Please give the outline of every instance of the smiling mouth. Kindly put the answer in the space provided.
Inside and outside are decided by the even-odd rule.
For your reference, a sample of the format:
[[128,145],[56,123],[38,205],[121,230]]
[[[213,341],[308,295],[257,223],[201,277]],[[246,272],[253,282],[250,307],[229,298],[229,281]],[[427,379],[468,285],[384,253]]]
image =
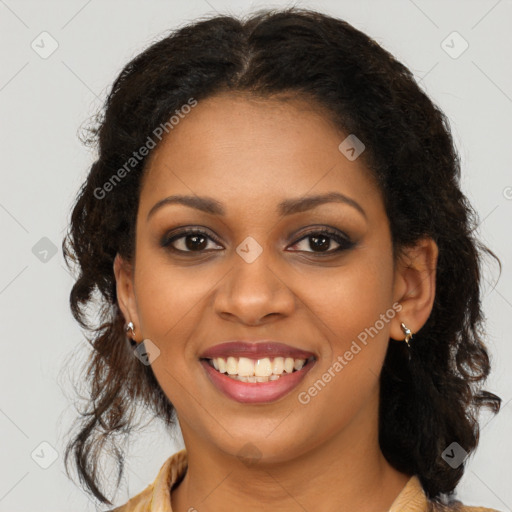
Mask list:
[[286,377],[294,373],[302,371],[316,360],[315,356],[312,356],[307,359],[303,359],[288,357],[271,357],[254,359],[243,357],[239,357],[227,356],[229,357],[205,358],[201,358],[200,361],[206,361],[208,365],[218,372],[234,380],[250,383],[259,383],[278,380]]

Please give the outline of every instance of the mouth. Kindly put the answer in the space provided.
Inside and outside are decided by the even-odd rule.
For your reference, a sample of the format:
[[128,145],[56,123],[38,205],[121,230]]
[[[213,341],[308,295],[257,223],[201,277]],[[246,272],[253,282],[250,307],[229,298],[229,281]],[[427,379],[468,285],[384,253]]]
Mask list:
[[227,356],[229,357],[205,358],[199,360],[203,361],[217,372],[237,381],[248,383],[261,383],[275,381],[299,371],[316,360],[315,356],[311,356],[307,359],[278,356],[279,357],[267,357],[256,359],[245,357],[241,357]]
[[273,402],[287,395],[296,388],[315,364],[317,360],[314,355],[306,359],[277,356],[278,357],[254,359],[243,357],[228,356],[227,358],[200,358],[200,363],[203,367],[210,382],[225,396],[235,401],[247,404],[266,403]]

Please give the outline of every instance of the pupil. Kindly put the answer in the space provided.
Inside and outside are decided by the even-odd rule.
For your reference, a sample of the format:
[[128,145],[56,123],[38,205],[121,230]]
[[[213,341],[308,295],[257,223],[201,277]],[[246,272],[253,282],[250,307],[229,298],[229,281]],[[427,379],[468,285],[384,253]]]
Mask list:
[[[201,250],[206,246],[205,241],[205,237],[201,235],[189,235],[186,239],[186,245],[187,249],[192,250],[197,249]],[[203,243],[198,246],[197,241],[198,239],[202,239]],[[189,243],[190,240],[193,240],[193,242]]]
[[[323,235],[319,237],[317,236],[313,236],[309,237],[314,241],[314,245],[310,243],[310,245],[313,249],[315,247],[321,249],[327,249],[329,245],[329,238],[324,235]],[[322,242],[318,243],[319,240],[322,240]]]

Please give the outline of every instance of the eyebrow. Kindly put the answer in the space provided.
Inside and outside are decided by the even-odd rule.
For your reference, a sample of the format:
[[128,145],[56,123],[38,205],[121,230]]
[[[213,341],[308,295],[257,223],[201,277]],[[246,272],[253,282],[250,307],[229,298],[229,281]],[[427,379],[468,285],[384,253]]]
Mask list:
[[[285,216],[310,210],[315,208],[323,204],[335,202],[350,205],[367,219],[366,213],[359,203],[353,199],[343,194],[336,192],[333,192],[324,194],[308,196],[299,198],[287,199],[278,204],[278,215]],[[189,195],[172,195],[157,202],[150,210],[147,216],[147,220],[159,209],[165,205],[174,204],[181,204],[185,206],[191,207],[212,215],[225,216],[226,212],[222,204],[218,201],[210,197]]]

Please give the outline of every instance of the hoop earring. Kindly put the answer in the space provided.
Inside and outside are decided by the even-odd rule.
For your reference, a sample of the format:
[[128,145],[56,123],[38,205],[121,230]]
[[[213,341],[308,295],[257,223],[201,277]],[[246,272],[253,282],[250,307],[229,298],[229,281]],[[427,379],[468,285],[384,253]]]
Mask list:
[[125,325],[125,332],[127,332],[131,330],[132,337],[134,338],[135,336],[134,326],[133,322],[130,321],[129,323]]
[[410,344],[409,342],[412,338],[413,334],[410,329],[406,327],[406,326],[402,321],[401,326],[401,327],[405,334],[405,338],[404,340],[408,347],[409,348],[410,348]]

